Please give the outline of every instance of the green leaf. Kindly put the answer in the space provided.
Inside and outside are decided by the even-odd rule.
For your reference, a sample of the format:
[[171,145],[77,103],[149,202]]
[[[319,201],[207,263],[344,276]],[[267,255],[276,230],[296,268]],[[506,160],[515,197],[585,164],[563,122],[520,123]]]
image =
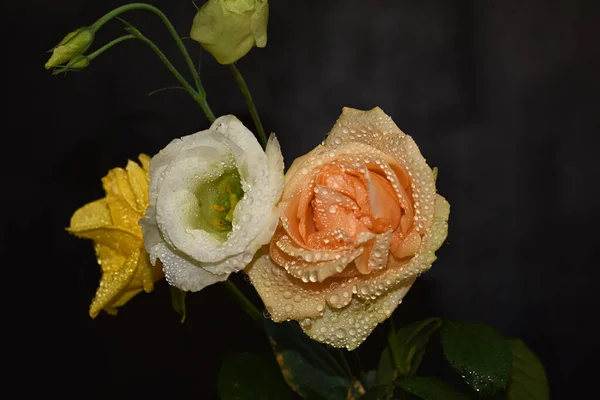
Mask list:
[[291,322],[275,323],[265,317],[265,328],[283,376],[290,388],[304,398],[310,400],[346,400],[351,384],[343,369],[332,355],[325,347],[306,336],[296,323]]
[[446,321],[441,331],[441,339],[444,356],[453,368],[462,375],[465,381],[477,392],[484,397],[490,397],[498,391],[506,388],[510,377],[512,356],[509,346],[503,336],[494,328],[485,324],[465,323],[453,321]]
[[424,400],[469,400],[469,397],[459,392],[454,388],[448,384],[436,378],[422,377],[408,377],[397,380],[397,384],[406,391]]
[[[397,363],[402,367],[396,372],[398,376],[412,376],[416,374],[425,353],[426,347],[432,334],[442,326],[443,322],[440,318],[431,318],[397,329],[395,337]],[[386,347],[380,357],[378,367],[376,384],[380,386],[390,385],[394,379],[395,368],[391,353],[390,348]]]
[[516,339],[508,339],[507,341],[512,353],[512,373],[508,387],[508,391],[507,400],[549,400],[549,390],[544,366],[534,353],[520,340]]
[[361,380],[363,385],[366,390],[368,390],[375,386],[376,380],[377,371],[375,370],[370,370],[364,374]]
[[170,286],[171,299],[171,303],[173,308],[181,317],[181,323],[184,323],[186,316],[186,309],[185,300],[186,292],[181,290],[174,286]]
[[230,355],[225,357],[222,363],[217,382],[217,386],[220,399],[225,400],[283,400],[290,399],[292,394],[290,390],[286,385],[280,373],[274,364],[268,362],[260,356],[248,353]]

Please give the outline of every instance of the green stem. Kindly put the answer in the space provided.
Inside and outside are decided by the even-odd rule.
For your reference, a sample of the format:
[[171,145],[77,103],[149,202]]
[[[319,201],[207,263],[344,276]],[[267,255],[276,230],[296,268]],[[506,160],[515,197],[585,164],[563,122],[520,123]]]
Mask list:
[[360,380],[364,382],[365,377],[365,373],[359,356],[356,350],[354,350],[349,352],[353,358],[354,360],[355,365],[359,372]]
[[388,335],[388,344],[390,349],[392,361],[396,372],[396,375],[401,369],[400,350],[399,345],[397,339],[396,330],[392,318],[389,318],[390,331]]
[[354,375],[351,370],[343,351],[340,348],[336,349],[336,353],[344,371],[348,378],[349,378],[354,381]]
[[257,111],[246,83],[241,74],[234,63],[233,63],[228,65],[228,66],[234,77],[245,99],[252,117],[253,121],[258,133],[264,149],[266,148],[267,138],[263,127],[261,122]]
[[243,294],[231,280],[225,280],[224,283],[225,288],[232,294],[234,298],[241,306],[244,310],[253,320],[260,325],[263,317],[262,314],[254,304]]
[[95,51],[91,53],[86,57],[88,57],[90,61],[117,44],[130,39],[136,39],[136,36],[132,34],[128,34],[130,35],[125,35],[113,40]]
[[215,119],[210,108],[207,103],[205,98],[202,98],[196,91],[178,71],[172,64],[161,50],[149,39],[144,36],[140,33],[136,34],[136,38],[145,43],[156,53],[166,66],[169,70],[176,78],[192,97],[202,108],[207,117],[210,121],[212,123]]
[[103,16],[93,23],[90,28],[95,32],[106,23],[112,19],[125,12],[136,9],[143,9],[155,13],[163,22],[174,39],[186,62],[194,80],[197,92],[194,98],[202,108],[210,122],[214,122],[215,117],[206,100],[206,92],[201,82],[199,75],[189,54],[183,42],[171,22],[161,10],[149,4],[143,3],[132,3],[114,9]]

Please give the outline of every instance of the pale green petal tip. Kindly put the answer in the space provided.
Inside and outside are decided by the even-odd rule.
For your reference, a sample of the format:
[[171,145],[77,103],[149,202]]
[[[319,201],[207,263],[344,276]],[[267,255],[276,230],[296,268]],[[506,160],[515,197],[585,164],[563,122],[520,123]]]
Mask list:
[[191,38],[200,43],[220,64],[232,64],[247,54],[254,46],[265,47],[267,40],[268,4],[267,0],[208,0],[198,11],[194,19],[190,34]]

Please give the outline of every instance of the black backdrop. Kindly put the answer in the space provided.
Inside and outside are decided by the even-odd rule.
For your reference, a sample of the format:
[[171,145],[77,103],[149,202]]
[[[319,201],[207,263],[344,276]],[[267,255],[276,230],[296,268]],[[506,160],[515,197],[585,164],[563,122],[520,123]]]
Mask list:
[[[553,399],[580,399],[595,384],[597,295],[598,179],[594,172],[599,130],[598,25],[600,21],[598,2],[438,0],[272,1],[267,48],[253,51],[239,63],[267,129],[278,134],[287,164],[319,143],[345,106],[366,109],[379,105],[406,132],[413,136],[431,165],[439,167],[438,189],[452,204],[449,238],[432,270],[420,278],[395,315],[406,321],[433,315],[492,324],[505,335],[521,337],[546,363]],[[78,239],[64,232],[73,210],[103,195],[100,179],[108,170],[143,152],[152,155],[174,138],[208,127],[200,108],[182,91],[167,91],[148,97],[147,92],[176,83],[155,55],[141,43],[125,42],[96,60],[83,72],[56,77],[43,69],[49,50],[69,31],[91,22],[123,1],[50,0],[10,1],[4,2],[4,81],[10,90],[5,96],[2,171],[3,203],[2,258],[7,274],[5,292],[12,293],[4,308],[18,317],[8,330],[25,340],[5,343],[7,353],[17,354],[11,368],[25,384],[19,386],[25,395],[33,391],[79,398],[143,396],[214,398],[219,363],[224,353],[267,348],[260,332],[254,332],[244,314],[217,285],[188,298],[189,320],[181,326],[170,307],[168,289],[163,281],[151,295],[138,295],[115,318],[104,314],[92,321],[86,313],[99,278],[90,241]],[[228,71],[204,53],[201,72],[215,114],[234,113],[252,127],[244,102]],[[185,66],[164,28],[153,14],[137,11],[125,17],[159,44],[183,71]],[[187,36],[195,10],[190,0],[151,1],[170,17],[183,37]],[[358,350],[366,364],[374,362],[384,344],[382,327]],[[123,32],[115,20],[100,31],[96,43],[101,45]],[[233,278],[255,300],[251,286],[237,275]],[[200,55],[198,45],[188,42],[194,58]]]

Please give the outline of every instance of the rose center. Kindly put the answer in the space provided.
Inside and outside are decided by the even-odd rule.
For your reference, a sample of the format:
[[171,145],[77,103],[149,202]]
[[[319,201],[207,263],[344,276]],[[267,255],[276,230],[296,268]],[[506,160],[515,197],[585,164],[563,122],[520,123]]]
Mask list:
[[194,194],[198,202],[199,209],[199,213],[195,215],[190,225],[195,229],[200,229],[211,233],[215,235],[221,240],[226,240],[228,234],[232,229],[233,211],[244,194],[239,173],[236,168],[228,169],[221,175],[215,179],[201,184],[197,187]]
[[397,197],[389,181],[374,171],[366,173],[341,172],[332,169],[318,178],[314,193],[314,198],[311,204],[313,211],[316,230],[321,232],[341,229],[352,238],[356,238],[359,233],[364,232],[382,233],[390,230],[394,230],[398,227],[402,213]]

